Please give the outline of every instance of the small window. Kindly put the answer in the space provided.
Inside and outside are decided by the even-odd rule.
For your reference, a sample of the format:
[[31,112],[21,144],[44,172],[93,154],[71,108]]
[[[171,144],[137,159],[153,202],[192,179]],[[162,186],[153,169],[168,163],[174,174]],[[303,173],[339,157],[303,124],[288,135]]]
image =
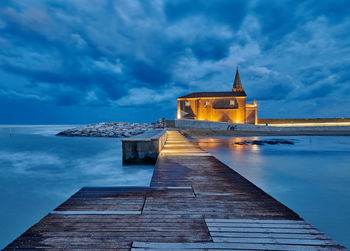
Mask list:
[[190,106],[190,101],[185,101],[185,106],[188,106],[186,107]]
[[233,106],[235,105],[235,100],[230,100],[230,105]]

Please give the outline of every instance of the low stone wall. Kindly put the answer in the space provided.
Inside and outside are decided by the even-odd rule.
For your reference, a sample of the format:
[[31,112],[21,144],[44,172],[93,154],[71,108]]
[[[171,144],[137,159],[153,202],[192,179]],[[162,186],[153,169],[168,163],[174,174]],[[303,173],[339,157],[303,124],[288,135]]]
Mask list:
[[270,126],[262,125],[240,124],[236,124],[224,122],[220,122],[206,121],[196,120],[183,119],[179,120],[174,120],[174,128],[191,134],[198,135],[216,135],[249,136],[272,135],[350,135],[350,126],[312,126],[286,127]]
[[165,127],[168,128],[175,128],[175,120],[165,120]]
[[181,119],[179,120],[174,120],[174,128],[181,129],[191,129],[218,130],[222,130],[226,131],[227,130],[231,131],[238,130],[250,130],[255,129],[258,127],[257,126],[250,124],[237,124],[226,122],[218,122],[202,120]]
[[350,118],[297,118],[287,118],[285,119],[258,119],[258,124],[262,125],[266,125],[267,124],[272,126],[276,125],[277,126],[343,126],[341,125],[349,126],[350,124]]
[[142,134],[126,139],[122,139],[122,143],[123,161],[124,164],[155,164],[159,153],[162,149],[166,141],[167,137],[167,133],[164,129],[162,130],[156,130],[148,131]]

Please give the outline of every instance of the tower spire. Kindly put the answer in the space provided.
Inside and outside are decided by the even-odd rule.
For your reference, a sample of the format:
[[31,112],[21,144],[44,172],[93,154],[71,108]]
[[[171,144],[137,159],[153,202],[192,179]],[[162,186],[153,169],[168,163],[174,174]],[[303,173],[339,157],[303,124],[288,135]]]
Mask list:
[[233,86],[232,91],[242,91],[243,89],[242,84],[240,78],[239,72],[238,70],[238,66],[236,69],[236,73]]

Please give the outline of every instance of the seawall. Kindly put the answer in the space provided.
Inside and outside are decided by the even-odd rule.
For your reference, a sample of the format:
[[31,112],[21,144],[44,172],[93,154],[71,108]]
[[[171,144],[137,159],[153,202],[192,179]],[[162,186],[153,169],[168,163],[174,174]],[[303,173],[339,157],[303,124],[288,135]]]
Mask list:
[[350,118],[287,118],[283,119],[258,119],[258,124],[261,125],[265,125],[267,124],[271,126],[280,126],[289,127],[302,126],[300,127],[307,126],[350,126]]
[[282,126],[257,125],[245,124],[237,124],[225,122],[215,122],[211,121],[197,120],[182,119],[180,120],[174,120],[166,121],[166,128],[174,128],[191,134],[198,135],[207,135],[242,136],[257,136],[280,135],[280,136],[287,135],[350,135],[350,126]]

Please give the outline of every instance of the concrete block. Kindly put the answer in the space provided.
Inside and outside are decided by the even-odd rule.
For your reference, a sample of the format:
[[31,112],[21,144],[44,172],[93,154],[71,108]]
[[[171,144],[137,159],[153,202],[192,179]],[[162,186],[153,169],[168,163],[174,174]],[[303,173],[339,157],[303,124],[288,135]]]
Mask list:
[[136,136],[122,140],[123,164],[155,164],[157,160],[159,152],[161,151],[166,141],[167,135],[166,130],[152,130]]

